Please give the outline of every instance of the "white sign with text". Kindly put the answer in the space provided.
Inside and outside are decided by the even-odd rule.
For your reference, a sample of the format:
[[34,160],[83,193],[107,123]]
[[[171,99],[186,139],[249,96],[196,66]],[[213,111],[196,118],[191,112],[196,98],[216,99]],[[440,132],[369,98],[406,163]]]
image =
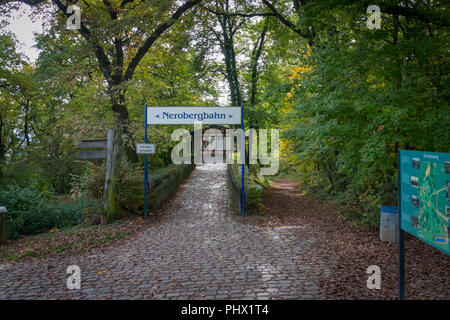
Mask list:
[[136,153],[139,154],[154,154],[155,152],[155,144],[137,144],[136,147]]
[[178,107],[147,107],[147,125],[192,125],[196,122],[200,122],[203,124],[220,124],[224,125],[235,124],[241,124],[241,107],[186,107],[180,106]]

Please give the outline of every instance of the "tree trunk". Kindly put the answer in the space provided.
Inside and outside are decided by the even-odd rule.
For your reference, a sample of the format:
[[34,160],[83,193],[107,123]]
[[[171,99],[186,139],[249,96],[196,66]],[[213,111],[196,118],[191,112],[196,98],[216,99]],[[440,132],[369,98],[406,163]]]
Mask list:
[[58,193],[60,194],[64,194],[65,192],[65,179],[64,175],[60,175],[58,178],[59,182],[58,191],[59,189]]
[[117,132],[120,136],[120,140],[122,145],[123,151],[126,156],[127,160],[135,163],[139,160],[135,151],[135,143],[132,132],[130,131],[130,127],[129,114],[125,104],[124,92],[115,92],[118,90],[110,89],[110,95],[112,108],[116,122],[116,126]]
[[108,223],[119,218],[119,212],[117,206],[117,189],[119,177],[120,161],[120,156],[121,134],[117,130],[109,129],[107,135],[107,146],[108,152],[106,166],[105,179],[105,183],[103,197],[103,204],[106,214],[106,221],[102,218],[101,224]]
[[24,124],[24,134],[27,147],[28,146],[30,146],[29,127],[29,98],[28,100],[27,98],[25,107]]
[[2,177],[2,166],[5,159],[6,147],[5,148],[4,137],[4,123],[3,118],[0,114],[0,177]]

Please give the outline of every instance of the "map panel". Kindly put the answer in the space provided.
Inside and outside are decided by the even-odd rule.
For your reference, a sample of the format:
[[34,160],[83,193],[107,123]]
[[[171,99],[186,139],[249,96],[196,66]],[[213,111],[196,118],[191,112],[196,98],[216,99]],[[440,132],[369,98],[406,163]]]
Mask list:
[[416,237],[422,240],[445,253],[450,254],[450,180],[450,154],[444,153],[414,151],[400,150],[400,165],[401,177],[400,181],[401,205],[401,228]]

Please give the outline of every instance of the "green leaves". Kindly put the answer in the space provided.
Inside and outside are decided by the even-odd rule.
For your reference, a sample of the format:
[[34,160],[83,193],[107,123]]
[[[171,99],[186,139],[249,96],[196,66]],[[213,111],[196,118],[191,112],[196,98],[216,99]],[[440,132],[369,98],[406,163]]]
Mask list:
[[[330,194],[347,203],[355,201],[365,211],[377,211],[380,204],[395,204],[397,148],[450,152],[450,132],[444,130],[449,119],[449,96],[444,84],[448,79],[448,31],[438,25],[427,24],[421,19],[408,18],[382,14],[382,29],[373,31],[358,25],[362,14],[359,8],[331,1],[324,1],[310,6],[312,11],[305,7],[303,13],[310,17],[308,21],[315,26],[318,36],[309,59],[298,56],[299,62],[311,64],[312,70],[293,80],[291,95],[284,103],[292,106],[292,111],[285,116],[283,122],[288,129],[284,133],[290,148],[297,156],[297,163],[302,169],[305,182],[314,186],[319,180],[319,185],[330,190]],[[310,13],[316,11],[319,6],[324,10],[324,14],[316,19]],[[324,24],[324,17],[333,22],[334,26]],[[308,167],[302,163],[313,164]]]
[[0,190],[0,202],[8,208],[8,238],[15,239],[23,235],[35,234],[49,230],[55,227],[60,228],[69,227],[77,224],[81,222],[82,203],[76,205],[65,203],[58,203],[54,200],[44,196],[34,187],[20,187],[15,185],[11,185],[6,188]]

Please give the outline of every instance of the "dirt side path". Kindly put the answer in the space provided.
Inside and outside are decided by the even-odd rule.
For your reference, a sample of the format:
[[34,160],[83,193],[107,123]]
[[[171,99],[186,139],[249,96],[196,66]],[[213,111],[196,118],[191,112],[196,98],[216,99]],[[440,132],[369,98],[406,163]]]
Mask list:
[[[343,219],[337,208],[329,204],[322,205],[301,193],[297,182],[288,180],[278,180],[272,187],[267,190],[264,205],[267,216],[254,221],[271,227],[282,226],[303,226],[302,234],[308,233],[318,241],[314,254],[320,259],[330,261],[331,274],[323,276],[321,283],[323,294],[341,299],[397,299],[397,244],[382,243],[379,239],[378,228],[358,227]],[[406,235],[405,244],[406,278],[406,298],[411,299],[450,299],[450,257],[436,249],[411,236]],[[381,290],[369,290],[365,284],[369,275],[365,272],[370,265],[378,265],[381,269]]]

